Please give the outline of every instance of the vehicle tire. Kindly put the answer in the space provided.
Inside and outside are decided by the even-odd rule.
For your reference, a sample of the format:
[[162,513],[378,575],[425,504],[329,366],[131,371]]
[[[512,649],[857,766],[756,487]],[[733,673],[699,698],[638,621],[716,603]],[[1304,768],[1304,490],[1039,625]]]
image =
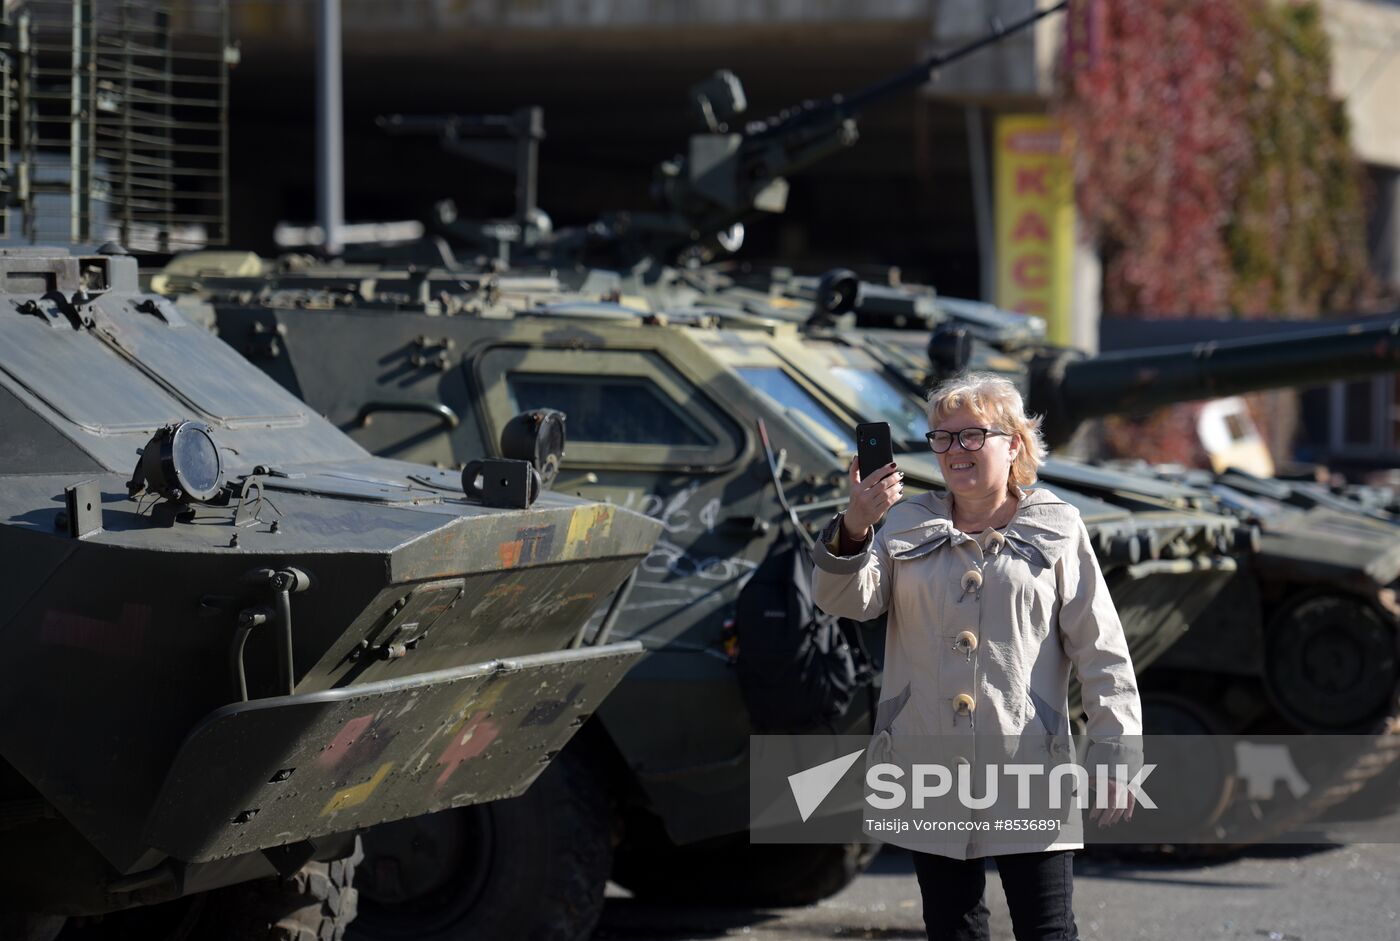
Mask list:
[[364,833],[366,859],[361,871],[361,915],[348,936],[359,941],[579,941],[590,938],[602,913],[604,893],[612,862],[612,810],[602,776],[579,755],[568,752],[558,757],[521,796],[382,825]]
[[289,877],[280,879],[261,879],[214,891],[208,895],[197,931],[190,937],[205,938],[223,937],[233,941],[342,941],[357,912],[357,890],[352,886],[357,866],[363,855],[357,840],[355,853],[350,857],[328,862],[312,861]]
[[639,899],[675,904],[753,907],[793,907],[813,904],[841,891],[868,867],[880,848],[876,844],[858,843],[817,845],[751,844],[745,836],[699,847],[669,847],[659,850],[633,851],[619,857],[612,878]]

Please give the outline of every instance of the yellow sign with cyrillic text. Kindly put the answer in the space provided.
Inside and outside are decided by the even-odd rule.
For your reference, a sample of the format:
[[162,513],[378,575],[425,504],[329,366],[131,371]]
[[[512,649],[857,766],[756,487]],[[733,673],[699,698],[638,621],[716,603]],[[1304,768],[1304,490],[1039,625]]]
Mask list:
[[995,129],[995,211],[997,304],[1007,309],[1040,316],[1046,320],[1049,341],[1067,346],[1072,342],[1071,323],[1074,222],[1074,198],[1068,134],[1048,115],[1002,115],[997,118]]

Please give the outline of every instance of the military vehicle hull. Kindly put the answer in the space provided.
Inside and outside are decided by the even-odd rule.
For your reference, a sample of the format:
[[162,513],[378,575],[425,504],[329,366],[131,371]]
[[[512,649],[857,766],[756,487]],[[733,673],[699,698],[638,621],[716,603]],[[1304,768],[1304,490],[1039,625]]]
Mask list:
[[[522,509],[489,508],[462,495],[459,477],[424,466],[372,457],[164,300],[138,293],[133,259],[22,249],[0,253],[8,297],[0,325],[0,417],[9,445],[0,461],[0,552],[11,574],[0,597],[0,632],[10,653],[0,671],[0,834],[6,853],[0,913],[36,936],[55,923],[35,916],[97,915],[290,873],[355,853],[355,830],[377,822],[523,794],[643,652],[637,642],[574,646],[581,626],[649,551],[661,527],[632,511],[550,493]],[[334,864],[336,887],[346,904],[300,927],[341,931],[353,913],[352,864]],[[195,457],[160,429],[195,418],[213,443]],[[159,464],[186,488],[138,479],[166,439],[177,443]],[[219,481],[203,499],[187,498],[198,476],[218,464]]]

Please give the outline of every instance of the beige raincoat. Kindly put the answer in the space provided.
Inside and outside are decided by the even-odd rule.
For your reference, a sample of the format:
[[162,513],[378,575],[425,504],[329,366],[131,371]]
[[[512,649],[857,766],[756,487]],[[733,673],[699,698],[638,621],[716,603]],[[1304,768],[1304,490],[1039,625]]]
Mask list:
[[[1014,736],[1045,741],[1045,753],[1068,754],[1068,687],[1071,662],[1078,672],[1092,745],[1091,760],[1131,761],[1141,743],[1120,738],[1141,736],[1141,710],[1136,680],[1120,622],[1078,511],[1045,489],[1025,489],[1012,520],[1003,528],[969,536],[954,527],[943,495],[928,492],[892,507],[882,528],[858,555],[835,555],[840,517],[835,518],[815,550],[814,595],[817,606],[831,614],[863,621],[888,612],[882,695],[875,724],[876,745],[909,736]],[[1014,844],[973,834],[954,834],[952,842],[906,844],[914,848],[960,858],[1081,847],[1074,830]]]

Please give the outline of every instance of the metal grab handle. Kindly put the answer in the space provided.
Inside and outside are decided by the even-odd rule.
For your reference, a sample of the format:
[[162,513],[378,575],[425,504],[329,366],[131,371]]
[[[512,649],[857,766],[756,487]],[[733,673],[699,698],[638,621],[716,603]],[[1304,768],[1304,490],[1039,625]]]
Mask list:
[[429,402],[403,402],[375,401],[364,404],[358,411],[353,423],[359,427],[369,426],[371,414],[378,412],[415,413],[433,415],[439,418],[445,427],[455,430],[460,424],[460,418],[454,410],[443,403]]
[[294,695],[296,678],[294,665],[292,613],[290,595],[311,588],[311,578],[302,570],[289,567],[281,570],[257,569],[244,576],[244,581],[265,586],[269,593],[271,605],[258,605],[242,609],[237,616],[237,626],[230,648],[230,666],[235,686],[243,703],[248,701],[247,681],[244,654],[248,637],[252,630],[271,622],[278,630],[276,653],[277,657],[279,694]]

